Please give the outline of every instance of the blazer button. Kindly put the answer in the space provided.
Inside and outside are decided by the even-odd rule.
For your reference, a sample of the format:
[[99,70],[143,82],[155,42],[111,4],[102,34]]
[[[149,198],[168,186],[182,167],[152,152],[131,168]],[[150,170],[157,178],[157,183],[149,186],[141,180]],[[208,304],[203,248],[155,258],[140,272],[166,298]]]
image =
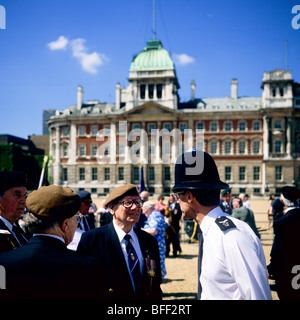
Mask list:
[[109,291],[109,293],[113,293],[115,291],[111,288],[107,291]]

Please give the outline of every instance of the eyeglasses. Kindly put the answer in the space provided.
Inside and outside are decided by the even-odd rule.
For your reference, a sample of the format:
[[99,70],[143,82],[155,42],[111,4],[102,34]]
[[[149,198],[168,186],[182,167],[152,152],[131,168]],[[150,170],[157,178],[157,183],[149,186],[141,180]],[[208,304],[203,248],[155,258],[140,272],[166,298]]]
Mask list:
[[142,207],[142,202],[138,199],[139,200],[127,199],[119,202],[120,203],[126,208],[131,208],[133,204],[133,203],[137,206],[135,207],[140,207],[138,208]]
[[172,193],[172,195],[175,201],[179,200],[179,195],[182,194],[183,194],[187,191],[178,191],[180,192],[176,192]]
[[81,213],[77,213],[75,216],[77,220],[78,223],[81,223],[83,219],[83,215]]

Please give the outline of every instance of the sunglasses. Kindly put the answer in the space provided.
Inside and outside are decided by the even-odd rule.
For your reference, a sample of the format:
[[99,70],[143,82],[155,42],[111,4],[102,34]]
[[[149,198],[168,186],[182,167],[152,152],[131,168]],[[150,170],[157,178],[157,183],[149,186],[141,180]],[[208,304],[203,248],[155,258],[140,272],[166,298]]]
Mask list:
[[175,201],[179,200],[180,197],[178,196],[181,194],[183,194],[187,191],[181,191],[177,192],[173,192],[172,195]]

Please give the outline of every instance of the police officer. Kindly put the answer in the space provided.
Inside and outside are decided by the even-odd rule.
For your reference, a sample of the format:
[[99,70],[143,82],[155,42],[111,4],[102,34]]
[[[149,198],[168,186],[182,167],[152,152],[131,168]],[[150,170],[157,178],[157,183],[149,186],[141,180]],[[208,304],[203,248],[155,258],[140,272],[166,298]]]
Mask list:
[[242,221],[233,218],[219,208],[219,200],[220,190],[230,187],[220,180],[216,165],[212,157],[206,152],[194,150],[185,153],[178,157],[175,167],[175,183],[173,191],[176,198],[186,219],[192,218],[199,224],[200,228],[198,265],[198,299],[271,299],[271,295],[268,280],[264,253],[260,241],[249,226]]

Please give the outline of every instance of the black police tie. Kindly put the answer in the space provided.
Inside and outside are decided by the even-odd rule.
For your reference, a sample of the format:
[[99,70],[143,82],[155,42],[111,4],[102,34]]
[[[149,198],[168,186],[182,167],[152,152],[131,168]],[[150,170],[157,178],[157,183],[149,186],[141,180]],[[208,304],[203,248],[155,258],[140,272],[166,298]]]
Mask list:
[[139,280],[141,275],[140,270],[140,266],[139,262],[138,257],[135,250],[130,241],[131,237],[128,233],[124,237],[126,248],[127,255],[129,266],[129,268],[133,278],[135,286],[135,289],[137,289]]
[[202,287],[200,281],[201,269],[202,265],[203,249],[203,234],[201,230],[201,228],[199,228],[199,232],[198,237],[199,243],[198,260],[198,297],[197,295],[198,300],[200,300],[202,291]]
[[12,230],[14,233],[16,238],[20,245],[21,246],[25,245],[28,242],[26,238],[23,234],[20,228],[21,227],[19,227],[14,224]]

